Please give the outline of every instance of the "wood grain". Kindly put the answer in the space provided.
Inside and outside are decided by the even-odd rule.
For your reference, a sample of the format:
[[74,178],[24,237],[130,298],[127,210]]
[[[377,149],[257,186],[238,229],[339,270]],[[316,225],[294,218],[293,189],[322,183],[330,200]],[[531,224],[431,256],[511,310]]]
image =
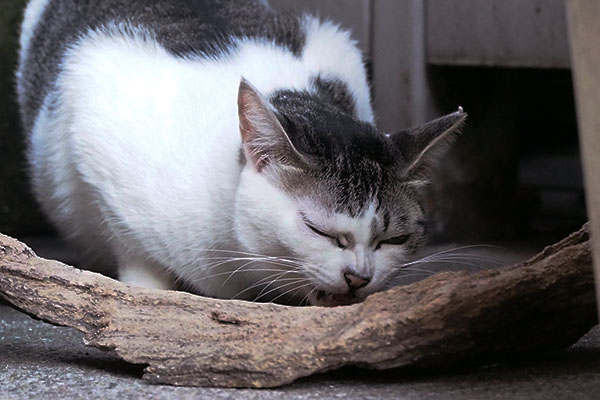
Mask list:
[[576,341],[596,323],[594,285],[586,227],[547,249],[531,260],[511,267],[474,273],[464,272],[439,273],[421,282],[371,295],[363,303],[335,308],[295,307],[206,298],[185,293],[134,288],[98,274],[79,270],[56,261],[39,259],[26,245],[0,234],[0,296],[22,311],[53,324],[76,328],[85,333],[85,344],[115,352],[127,362],[147,365],[144,376],[150,382],[177,385],[236,387],[272,387],[287,384],[301,377],[350,365],[376,369],[400,367],[436,368],[475,363],[488,363],[567,346]]

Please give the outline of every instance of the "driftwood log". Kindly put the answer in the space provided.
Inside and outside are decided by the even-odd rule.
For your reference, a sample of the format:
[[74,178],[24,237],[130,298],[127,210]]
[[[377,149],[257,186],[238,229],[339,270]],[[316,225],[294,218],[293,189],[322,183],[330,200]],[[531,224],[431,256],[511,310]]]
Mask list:
[[349,365],[380,369],[408,366],[417,367],[447,367],[459,364],[496,362],[512,357],[564,347],[573,343],[592,327],[597,321],[591,258],[585,228],[547,249],[529,261],[501,269],[476,272],[443,272],[417,283],[371,295],[361,304],[333,308],[295,307],[205,298],[181,292],[150,290],[131,287],[100,275],[39,258],[26,245],[0,234],[0,295],[17,308],[52,324],[73,327],[85,333],[85,344],[113,351],[128,362],[146,365],[144,378],[153,383],[231,387],[272,387],[289,383],[300,377]]

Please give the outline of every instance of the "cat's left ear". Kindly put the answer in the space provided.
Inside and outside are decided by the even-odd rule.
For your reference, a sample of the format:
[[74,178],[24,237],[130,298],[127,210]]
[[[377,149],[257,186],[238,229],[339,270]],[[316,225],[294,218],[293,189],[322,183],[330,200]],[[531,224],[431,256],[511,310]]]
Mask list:
[[293,144],[268,103],[257,90],[246,80],[242,78],[239,86],[238,97],[238,105],[239,125],[242,141],[244,154],[248,162],[252,163],[257,172],[261,172],[268,164],[274,164],[302,168],[308,167],[310,163],[308,157],[298,151]]
[[457,111],[421,125],[396,133],[390,135],[390,137],[404,157],[403,163],[400,167],[400,173],[404,178],[417,180],[426,179],[429,174],[429,170],[434,166],[442,155],[449,149],[459,133],[465,122],[467,115],[460,106]]

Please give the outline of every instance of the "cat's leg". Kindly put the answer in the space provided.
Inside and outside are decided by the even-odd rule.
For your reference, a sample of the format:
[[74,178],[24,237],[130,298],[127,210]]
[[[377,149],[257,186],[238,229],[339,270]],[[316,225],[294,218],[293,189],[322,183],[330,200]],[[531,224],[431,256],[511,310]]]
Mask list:
[[177,290],[177,285],[175,279],[171,273],[149,261],[138,258],[128,258],[119,260],[118,267],[118,277],[121,282],[134,286],[149,288],[168,290]]

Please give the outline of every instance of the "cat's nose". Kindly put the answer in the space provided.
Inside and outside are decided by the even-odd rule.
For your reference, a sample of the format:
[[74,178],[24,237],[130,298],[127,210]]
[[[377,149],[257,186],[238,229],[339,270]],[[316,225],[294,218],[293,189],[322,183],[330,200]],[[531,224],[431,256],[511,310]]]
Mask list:
[[356,290],[361,288],[365,286],[369,283],[370,279],[370,278],[359,276],[355,274],[350,272],[346,272],[344,275],[345,280],[351,290]]

